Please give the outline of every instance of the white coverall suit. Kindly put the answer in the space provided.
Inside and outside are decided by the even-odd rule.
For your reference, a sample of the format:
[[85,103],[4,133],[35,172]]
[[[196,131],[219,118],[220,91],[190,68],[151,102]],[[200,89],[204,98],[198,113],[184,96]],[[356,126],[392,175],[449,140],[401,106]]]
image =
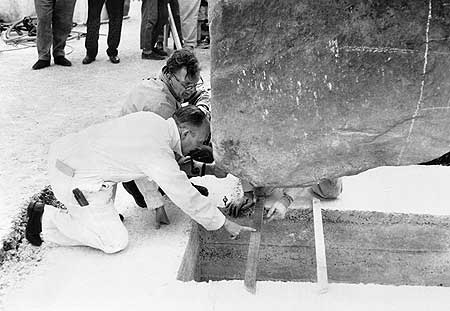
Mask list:
[[[46,205],[42,220],[43,240],[65,245],[85,245],[102,250],[107,253],[119,252],[128,245],[128,233],[114,206],[115,188],[117,183],[146,177],[157,183],[174,203],[192,218],[208,230],[216,230],[222,227],[225,222],[225,217],[209,199],[201,195],[190,183],[185,173],[180,170],[173,153],[181,154],[181,142],[177,126],[172,117],[166,120],[151,112],[138,112],[86,128],[80,132],[63,137],[51,145],[49,156],[49,169],[51,185],[56,197],[67,207],[67,211]],[[82,208],[75,199],[72,192],[73,188],[79,188],[90,204]]]

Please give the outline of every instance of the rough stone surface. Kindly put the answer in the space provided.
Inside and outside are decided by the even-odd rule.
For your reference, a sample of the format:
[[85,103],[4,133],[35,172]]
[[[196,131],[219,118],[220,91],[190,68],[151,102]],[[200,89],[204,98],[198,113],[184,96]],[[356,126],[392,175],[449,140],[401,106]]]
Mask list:
[[213,137],[216,160],[221,166],[259,186],[305,186],[323,178],[351,175],[379,166],[416,164],[434,159],[449,151],[450,77],[448,70],[450,63],[450,6],[444,0],[414,1],[356,1],[294,0],[279,1],[267,0],[216,0],[211,8],[212,67]]
[[30,15],[35,15],[35,9],[33,0],[0,0],[0,21],[9,22],[14,22],[21,19],[25,16]]

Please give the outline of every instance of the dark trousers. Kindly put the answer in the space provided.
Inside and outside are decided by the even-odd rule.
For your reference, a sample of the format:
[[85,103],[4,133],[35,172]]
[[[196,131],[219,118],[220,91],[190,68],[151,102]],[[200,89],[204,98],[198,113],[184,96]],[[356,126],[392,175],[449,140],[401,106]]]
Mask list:
[[38,23],[37,28],[37,44],[38,56],[40,60],[51,60],[50,50],[53,43],[53,57],[65,56],[64,48],[65,48],[67,38],[71,32],[72,26],[72,21],[75,3],[75,0],[34,0]]
[[[192,159],[203,162],[207,163],[211,163],[214,161],[213,156],[212,148],[209,146],[204,145],[204,146],[198,148],[192,151],[189,155]],[[133,180],[128,182],[123,182],[122,184],[124,188],[128,193],[132,195],[137,205],[141,207],[147,207],[144,197]],[[207,196],[207,189],[203,187],[196,186],[197,190],[199,190],[202,194]],[[189,178],[194,177],[191,172],[186,172]],[[162,195],[165,193],[159,188]]]
[[162,33],[163,28],[166,23],[168,18],[167,3],[168,0],[142,0],[141,13],[140,45],[140,48],[145,51],[150,51],[153,49],[158,38],[158,34]]
[[98,43],[100,24],[101,13],[103,5],[106,1],[106,8],[108,13],[109,23],[108,35],[107,42],[108,48],[106,52],[108,56],[117,56],[118,52],[117,48],[118,48],[120,41],[123,17],[124,1],[125,0],[88,0],[88,9],[87,32],[85,44],[87,55],[93,58],[98,54]]

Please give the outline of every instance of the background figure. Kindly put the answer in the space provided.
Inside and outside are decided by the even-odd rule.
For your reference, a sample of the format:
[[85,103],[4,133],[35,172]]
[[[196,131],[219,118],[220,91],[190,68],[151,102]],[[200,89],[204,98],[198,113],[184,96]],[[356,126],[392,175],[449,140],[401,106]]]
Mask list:
[[184,47],[190,49],[195,48],[197,43],[197,31],[198,17],[201,0],[183,0],[179,2],[180,8],[181,24],[184,41]]
[[[180,15],[179,4],[178,0],[169,0],[168,3],[170,4],[173,18],[180,42],[181,43],[183,43],[183,39],[181,25],[181,20]],[[156,48],[160,51],[164,50],[163,42],[164,38],[164,35],[162,31],[158,36],[158,40],[156,44]],[[174,50],[176,50],[175,41],[174,39]],[[173,37],[173,34],[171,30],[170,32]],[[169,27],[169,23],[165,24]]]
[[50,49],[53,43],[53,55],[55,64],[66,66],[71,66],[71,62],[65,58],[65,50],[66,41],[72,29],[72,19],[76,0],[35,0],[35,7],[38,20],[37,33],[37,41],[38,61],[31,67],[35,70],[44,68],[50,66]]
[[120,61],[117,48],[118,48],[120,41],[123,17],[124,5],[124,0],[92,0],[88,0],[88,9],[87,32],[85,44],[86,50],[86,56],[83,60],[83,64],[88,64],[94,61],[98,52],[98,42],[100,25],[100,21],[102,8],[105,2],[106,1],[106,8],[108,13],[109,23],[108,36],[107,40],[108,48],[106,52],[109,58],[112,63],[119,63]]
[[209,32],[208,11],[208,1],[204,0],[201,0],[201,3],[198,16],[197,35],[197,46],[201,48],[208,48],[210,43]]
[[143,50],[142,55],[142,59],[163,60],[167,54],[163,51],[158,50],[154,47],[158,38],[158,34],[162,33],[163,26],[167,23],[168,16],[167,5],[167,0],[142,0],[141,13],[140,47]]

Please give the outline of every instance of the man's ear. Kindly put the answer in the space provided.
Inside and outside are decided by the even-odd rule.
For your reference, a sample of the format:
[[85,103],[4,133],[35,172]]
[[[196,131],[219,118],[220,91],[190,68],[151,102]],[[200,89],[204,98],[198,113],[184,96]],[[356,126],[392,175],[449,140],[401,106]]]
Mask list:
[[186,80],[187,72],[187,68],[188,67],[184,66],[179,70],[179,76],[180,80],[184,82]]

